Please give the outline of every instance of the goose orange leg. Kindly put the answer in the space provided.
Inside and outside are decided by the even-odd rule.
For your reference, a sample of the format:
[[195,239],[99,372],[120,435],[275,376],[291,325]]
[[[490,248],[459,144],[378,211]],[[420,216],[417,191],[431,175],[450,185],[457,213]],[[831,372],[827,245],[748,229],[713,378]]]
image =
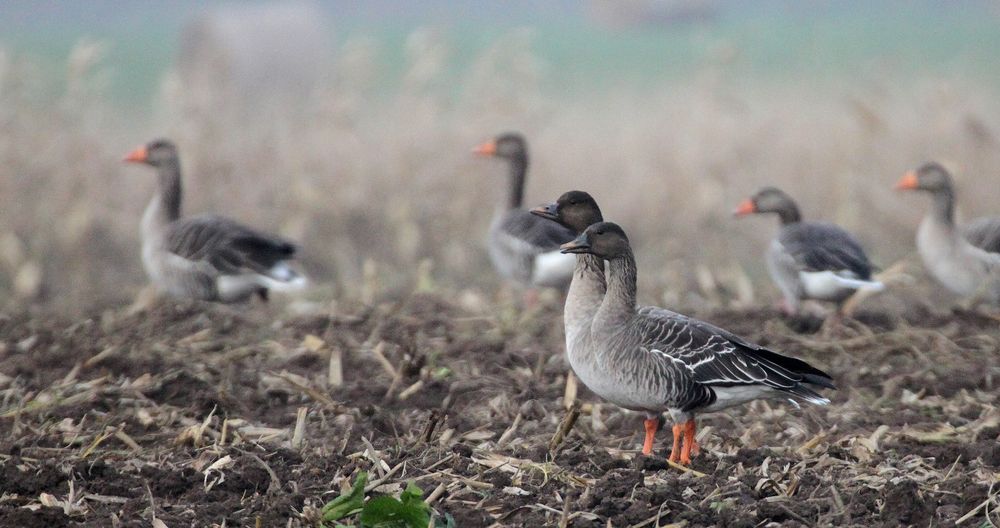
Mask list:
[[680,454],[680,463],[684,465],[691,465],[691,455],[698,453],[699,449],[695,440],[696,425],[694,419],[690,419],[681,426],[674,426],[677,427],[683,427],[684,439],[683,447]]
[[673,445],[669,460],[676,463],[680,460],[683,460],[682,455],[681,440],[683,432],[683,425],[679,424],[675,424],[673,427]]
[[652,419],[647,419],[644,421],[645,433],[645,438],[642,453],[647,456],[651,454],[653,449],[654,436],[657,430],[658,420],[654,418]]

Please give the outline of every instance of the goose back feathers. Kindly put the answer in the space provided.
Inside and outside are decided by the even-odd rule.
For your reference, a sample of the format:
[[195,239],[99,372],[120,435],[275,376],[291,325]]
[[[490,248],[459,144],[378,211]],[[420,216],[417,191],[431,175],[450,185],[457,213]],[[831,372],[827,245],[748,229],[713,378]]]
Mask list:
[[1000,253],[1000,217],[982,217],[969,222],[963,229],[963,235],[970,244],[983,250],[989,253]]

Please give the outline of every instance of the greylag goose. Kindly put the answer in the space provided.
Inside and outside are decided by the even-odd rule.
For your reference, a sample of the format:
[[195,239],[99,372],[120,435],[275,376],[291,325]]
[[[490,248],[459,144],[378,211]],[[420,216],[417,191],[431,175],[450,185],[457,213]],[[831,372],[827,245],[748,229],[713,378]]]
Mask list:
[[134,150],[123,159],[127,162],[147,164],[155,168],[158,174],[158,190],[147,206],[141,222],[142,258],[145,270],[156,289],[173,297],[225,302],[243,301],[255,294],[266,300],[269,290],[288,291],[303,287],[306,280],[287,264],[296,252],[296,245],[277,236],[257,231],[227,218],[213,215],[203,215],[181,218],[182,193],[180,164],[176,147],[167,140],[155,140]]
[[474,151],[477,155],[497,157],[506,160],[509,166],[509,189],[506,201],[497,208],[488,231],[488,249],[492,264],[500,275],[523,286],[565,288],[571,280],[574,266],[574,259],[559,252],[560,244],[570,241],[575,236],[570,229],[535,216],[522,208],[525,180],[528,164],[528,156],[526,142],[520,134],[506,133],[477,147]]
[[651,454],[659,414],[669,411],[674,421],[671,461],[689,465],[691,453],[697,454],[695,412],[712,412],[760,398],[782,398],[824,405],[830,402],[809,386],[835,388],[829,375],[803,361],[775,353],[712,325],[661,308],[647,307],[640,310],[636,306],[636,264],[627,236],[617,224],[602,222],[590,226],[583,234],[563,246],[564,253],[590,254],[608,261],[607,291],[593,319],[590,339],[581,346],[568,349],[569,361],[576,375],[597,395],[621,407],[646,413],[643,454]]
[[826,222],[803,221],[797,206],[790,196],[775,187],[765,187],[738,205],[734,215],[741,216],[752,214],[776,213],[781,223],[781,228],[767,250],[766,259],[770,275],[783,294],[785,311],[790,315],[797,313],[803,299],[813,299],[841,303],[858,290],[878,291],[884,288],[883,283],[872,279],[873,267],[862,247],[855,237],[840,227]]
[[896,185],[897,190],[919,190],[931,193],[933,200],[932,207],[919,226],[916,241],[918,250],[927,269],[939,282],[956,294],[996,304],[1000,303],[1000,246],[1000,218],[994,217],[982,218],[971,223],[963,233],[955,224],[955,193],[951,176],[945,168],[937,163],[927,163],[916,170],[907,172]]

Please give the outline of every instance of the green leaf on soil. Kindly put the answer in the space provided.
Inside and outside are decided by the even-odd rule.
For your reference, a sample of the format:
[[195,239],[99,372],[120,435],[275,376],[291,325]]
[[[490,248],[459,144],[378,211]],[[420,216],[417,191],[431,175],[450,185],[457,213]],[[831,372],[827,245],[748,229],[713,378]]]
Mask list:
[[430,522],[430,506],[422,500],[423,491],[411,482],[402,493],[399,499],[388,496],[381,496],[371,499],[364,507],[359,517],[360,525],[365,528],[426,528]]
[[323,515],[322,519],[324,522],[331,521],[335,521],[356,514],[364,508],[364,489],[367,482],[368,476],[367,472],[359,472],[349,493],[343,494],[324,505],[322,511]]

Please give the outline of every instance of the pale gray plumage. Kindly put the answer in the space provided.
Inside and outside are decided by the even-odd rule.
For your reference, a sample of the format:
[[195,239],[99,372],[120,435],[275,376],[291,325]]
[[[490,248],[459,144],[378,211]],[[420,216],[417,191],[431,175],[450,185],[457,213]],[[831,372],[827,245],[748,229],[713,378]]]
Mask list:
[[646,413],[650,418],[668,410],[677,422],[689,420],[695,411],[715,411],[761,397],[792,398],[823,405],[829,402],[808,385],[833,388],[830,376],[800,360],[780,355],[707,323],[656,307],[636,308],[636,265],[625,233],[615,224],[602,222],[591,226],[579,238],[564,246],[564,251],[594,255],[608,260],[607,291],[593,318],[587,338],[568,343],[567,353],[572,368],[586,386],[601,397],[621,407]]
[[[972,230],[964,234],[955,222],[955,192],[951,176],[944,167],[936,163],[928,163],[909,173],[896,185],[899,190],[921,190],[931,193],[933,198],[932,207],[919,225],[916,241],[919,254],[930,274],[948,289],[959,295],[1000,305],[1000,253],[991,251],[994,240],[996,226],[991,218],[972,223]],[[971,235],[975,244],[966,239],[965,234]]]
[[214,215],[202,215],[181,219],[181,179],[179,159],[174,144],[164,140],[156,140],[133,152],[125,161],[145,163],[156,168],[159,176],[159,188],[147,207],[141,223],[142,247],[142,261],[153,285],[159,290],[174,297],[226,302],[244,301],[256,293],[266,299],[269,290],[289,291],[303,287],[305,280],[287,264],[297,251],[294,244],[280,237],[255,230],[227,218]]
[[523,286],[565,288],[571,280],[575,259],[559,253],[559,245],[573,239],[574,235],[568,228],[532,215],[522,208],[525,181],[528,164],[528,154],[525,140],[519,134],[507,133],[499,136],[494,140],[478,148],[477,153],[499,157],[507,161],[509,165],[509,192],[504,204],[497,208],[488,231],[487,246],[492,264],[500,275]]

